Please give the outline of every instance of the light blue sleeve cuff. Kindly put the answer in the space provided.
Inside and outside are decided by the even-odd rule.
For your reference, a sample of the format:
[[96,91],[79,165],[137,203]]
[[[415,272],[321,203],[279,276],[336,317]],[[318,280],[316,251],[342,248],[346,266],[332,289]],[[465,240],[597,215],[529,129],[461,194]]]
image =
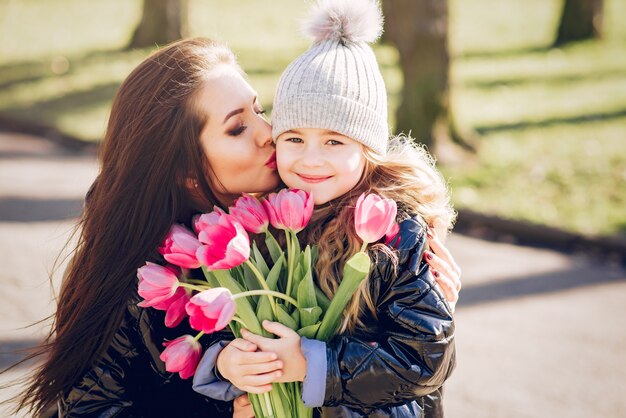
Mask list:
[[326,387],[327,359],[326,356],[326,344],[322,341],[309,339],[301,337],[301,347],[304,355],[307,361],[306,370],[306,374],[303,382],[302,399],[304,403],[307,407],[319,407],[323,406]]
[[222,349],[231,341],[220,341],[207,349],[200,362],[196,370],[193,381],[193,390],[210,398],[223,401],[232,401],[237,397],[245,393],[237,388],[230,382],[219,378],[215,372],[217,358]]

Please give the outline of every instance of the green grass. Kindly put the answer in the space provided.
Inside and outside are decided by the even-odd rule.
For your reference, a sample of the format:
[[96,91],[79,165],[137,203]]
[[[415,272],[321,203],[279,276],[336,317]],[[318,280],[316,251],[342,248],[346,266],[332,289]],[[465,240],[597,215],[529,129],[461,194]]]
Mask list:
[[[451,0],[450,42],[452,55],[452,107],[459,126],[477,131],[481,140],[477,155],[462,165],[442,168],[449,179],[455,204],[488,213],[552,225],[588,234],[626,234],[626,62],[626,27],[621,20],[626,14],[626,0],[605,0],[605,39],[601,42],[587,42],[554,50],[549,48],[560,12],[561,0],[511,0],[503,3],[490,0]],[[104,129],[110,102],[119,83],[150,50],[122,51],[141,13],[140,0],[56,0],[0,0],[0,93],[0,114],[22,120],[51,125],[60,131],[85,140],[99,140]],[[264,106],[271,108],[272,95],[281,70],[309,44],[298,33],[298,21],[308,6],[305,1],[279,0],[268,3],[255,0],[190,0],[190,26],[192,35],[208,36],[227,41],[236,52]],[[376,50],[389,91],[392,121],[402,83],[395,50],[388,46],[378,46]]]

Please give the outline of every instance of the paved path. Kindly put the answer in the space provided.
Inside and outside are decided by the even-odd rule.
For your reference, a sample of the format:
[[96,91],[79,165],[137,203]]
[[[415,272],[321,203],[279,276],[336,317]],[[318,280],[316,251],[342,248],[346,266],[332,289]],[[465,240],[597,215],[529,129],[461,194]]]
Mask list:
[[[489,242],[453,235],[448,243],[463,269],[464,287],[456,315],[458,366],[446,389],[447,415],[452,418],[601,417],[626,417],[626,329],[622,322],[626,315],[626,273],[619,266],[596,263],[592,260],[550,251]],[[82,197],[96,174],[95,156],[68,152],[40,139],[0,133],[0,260],[3,267],[0,273],[0,366],[5,367],[19,357],[2,353],[31,345],[43,336],[42,327],[20,328],[51,314],[53,305],[47,274],[72,228],[73,217],[80,211]],[[0,377],[0,384],[29,371],[27,366]],[[19,386],[0,392],[0,399],[19,391]],[[0,409],[0,417],[9,416],[5,409]],[[58,276],[52,281],[58,286]]]

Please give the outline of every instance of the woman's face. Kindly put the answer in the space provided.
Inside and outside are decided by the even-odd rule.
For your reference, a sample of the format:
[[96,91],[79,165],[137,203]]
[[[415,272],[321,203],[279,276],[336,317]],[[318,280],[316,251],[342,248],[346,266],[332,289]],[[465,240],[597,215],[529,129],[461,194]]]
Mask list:
[[209,183],[220,202],[227,205],[242,193],[268,192],[280,183],[276,168],[275,153],[271,135],[271,127],[263,115],[263,111],[258,102],[256,93],[234,66],[223,64],[214,69],[196,98],[196,104],[206,117],[206,122],[200,135],[201,144],[210,166],[209,175]]

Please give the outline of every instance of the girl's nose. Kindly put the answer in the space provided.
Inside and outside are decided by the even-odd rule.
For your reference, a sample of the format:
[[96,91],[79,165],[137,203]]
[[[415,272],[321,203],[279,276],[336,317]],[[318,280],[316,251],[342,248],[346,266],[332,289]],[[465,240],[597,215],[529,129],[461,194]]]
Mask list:
[[303,153],[301,157],[301,161],[303,165],[310,167],[318,167],[323,165],[325,161],[323,156],[321,152],[318,147],[312,146],[307,146]]

